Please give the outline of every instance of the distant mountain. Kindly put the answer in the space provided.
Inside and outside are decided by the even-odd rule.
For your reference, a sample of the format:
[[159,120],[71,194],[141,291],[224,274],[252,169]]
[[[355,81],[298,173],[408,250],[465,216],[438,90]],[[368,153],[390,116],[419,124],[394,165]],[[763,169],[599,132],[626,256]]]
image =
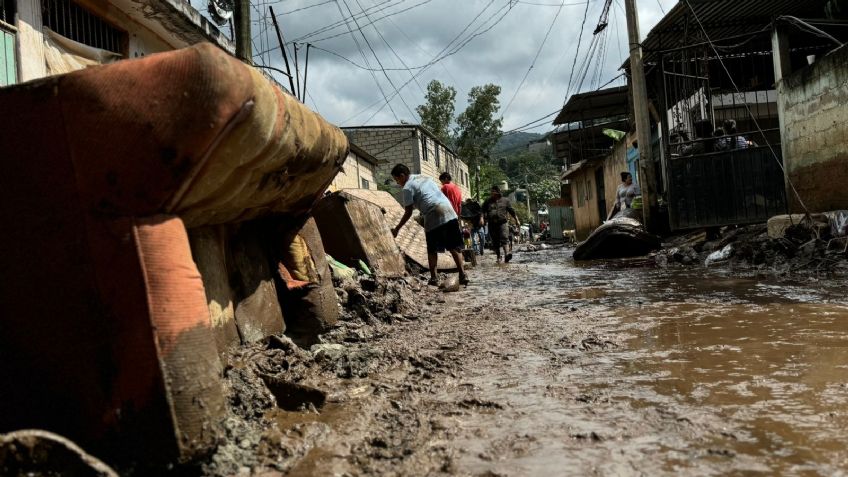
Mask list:
[[494,153],[515,152],[522,148],[526,148],[527,144],[536,140],[542,138],[543,134],[523,132],[518,132],[512,134],[506,135],[501,138],[493,150]]

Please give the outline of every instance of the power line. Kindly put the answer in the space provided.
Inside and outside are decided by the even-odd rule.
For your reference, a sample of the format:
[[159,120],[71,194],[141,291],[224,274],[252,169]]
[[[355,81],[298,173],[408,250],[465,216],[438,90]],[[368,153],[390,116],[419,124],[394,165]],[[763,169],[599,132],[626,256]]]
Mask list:
[[[389,100],[386,94],[378,80],[374,71],[370,71],[370,73],[379,90],[386,101],[396,121],[400,121],[396,113],[390,104],[388,104]],[[365,63],[370,69],[370,64],[352,30],[347,22],[345,22],[350,32],[351,37],[356,45]],[[340,5],[337,1],[335,2],[340,14],[344,19],[345,17]]]
[[577,58],[578,58],[582,41],[582,38],[586,23],[588,18],[589,2],[587,2],[578,38],[577,47],[571,71],[569,76],[569,80],[566,92],[566,101],[570,94],[572,85],[573,75],[577,62]]
[[563,0],[560,5],[535,55],[523,77],[510,100],[507,104],[502,113],[502,116],[506,114],[524,84],[540,55],[558,18],[566,2]]
[[[512,5],[512,0],[509,0],[505,6],[498,10],[484,22],[481,26],[476,29],[475,33],[471,35],[460,44],[456,46],[453,50],[434,60],[428,67],[436,62],[455,54],[468,44],[475,38],[489,31],[502,21],[505,16],[511,11]],[[480,28],[506,8],[506,10],[498,19],[487,28],[481,31]],[[366,121],[368,121],[379,113],[385,105],[383,105],[369,117]],[[417,75],[423,74],[426,68],[418,72]],[[403,84],[401,87],[402,88],[409,84],[411,80]]]
[[[386,71],[382,63],[364,32],[355,18],[353,18],[353,21],[356,25],[360,34],[380,67],[384,76],[395,91],[403,104],[410,113],[412,118],[415,118],[415,114],[401,95],[397,87]],[[346,0],[341,0],[347,9],[352,18],[353,14]],[[353,35],[352,31],[350,35]]]
[[[411,71],[408,66],[396,51],[389,43],[384,36],[373,22],[371,25],[383,42],[400,62],[410,73],[412,75]],[[418,86],[423,94],[424,90],[413,74],[412,78]],[[359,6],[363,13],[365,13],[365,11],[360,2],[360,0],[355,0],[358,6]],[[366,13],[366,18],[370,21],[370,19]]]
[[[473,25],[494,2],[494,0],[491,0],[463,29],[460,33],[456,36],[438,53],[434,56],[430,63],[432,63],[436,60],[459,38]],[[346,123],[380,103],[379,100],[367,106],[352,116],[342,121],[342,124]],[[419,73],[423,73],[424,69],[422,69]],[[400,87],[405,87],[406,83]]]

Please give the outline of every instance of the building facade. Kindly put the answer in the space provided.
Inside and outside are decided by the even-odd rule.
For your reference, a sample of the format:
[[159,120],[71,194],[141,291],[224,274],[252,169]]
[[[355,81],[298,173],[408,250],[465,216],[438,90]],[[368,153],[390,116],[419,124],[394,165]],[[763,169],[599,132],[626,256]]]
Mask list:
[[232,42],[184,0],[110,0],[104,1],[82,0],[0,0],[0,87],[125,59],[143,57],[150,54],[181,48],[209,40],[231,54],[234,50]]
[[406,164],[413,174],[421,174],[437,180],[442,171],[450,173],[455,184],[460,187],[463,197],[469,197],[471,180],[467,164],[460,160],[452,150],[421,125],[397,125],[393,126],[370,126],[342,128],[350,141],[377,159],[376,179],[384,182],[390,178],[390,171],[397,164]]
[[360,189],[377,190],[377,182],[376,178],[377,160],[361,148],[355,144],[350,143],[350,150],[344,163],[342,170],[337,174],[329,188],[330,191],[335,191],[343,189]]

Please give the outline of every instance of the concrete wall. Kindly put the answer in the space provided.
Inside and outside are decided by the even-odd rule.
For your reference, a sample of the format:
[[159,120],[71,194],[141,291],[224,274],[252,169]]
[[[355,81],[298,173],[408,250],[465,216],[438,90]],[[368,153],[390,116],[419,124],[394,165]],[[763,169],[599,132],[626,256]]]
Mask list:
[[[352,152],[349,152],[342,169],[334,179],[330,186],[331,191],[342,189],[359,188],[366,188],[372,190],[377,190],[377,182],[375,176],[376,170],[376,166]],[[363,179],[367,181],[369,187],[363,187]]]
[[[840,209],[848,209],[848,158],[848,66],[848,47],[843,47],[834,53],[819,59],[812,65],[783,78],[778,85],[780,111],[781,115],[784,162],[788,179],[792,181],[801,197],[812,213]],[[787,194],[792,212],[802,212],[801,208],[790,188]]]
[[461,189],[464,197],[469,197],[471,178],[466,164],[460,160],[450,151],[421,129],[414,126],[399,126],[395,128],[380,127],[370,128],[352,128],[344,130],[351,141],[378,159],[378,180],[388,178],[391,170],[398,162],[407,165],[414,174],[422,174],[438,180],[440,173],[446,171],[452,174],[453,180]]
[[[80,5],[112,25],[127,33],[126,51],[121,52],[125,59],[143,57],[150,54],[186,47],[201,41],[214,41],[227,51],[232,51],[232,44],[185,2],[178,0],[149,0],[145,1],[115,0],[104,2],[89,0],[74,0]],[[45,60],[43,25],[41,16],[42,6],[40,0],[18,0],[17,38],[19,62],[19,80],[23,82],[48,76]]]

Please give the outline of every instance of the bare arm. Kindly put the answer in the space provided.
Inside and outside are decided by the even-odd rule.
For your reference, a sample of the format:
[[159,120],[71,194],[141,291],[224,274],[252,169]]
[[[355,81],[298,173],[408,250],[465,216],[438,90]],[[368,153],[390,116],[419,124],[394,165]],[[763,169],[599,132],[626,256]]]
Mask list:
[[412,205],[405,207],[405,212],[397,226],[392,230],[393,237],[397,237],[399,231],[407,222],[410,218],[413,212],[413,206]]

